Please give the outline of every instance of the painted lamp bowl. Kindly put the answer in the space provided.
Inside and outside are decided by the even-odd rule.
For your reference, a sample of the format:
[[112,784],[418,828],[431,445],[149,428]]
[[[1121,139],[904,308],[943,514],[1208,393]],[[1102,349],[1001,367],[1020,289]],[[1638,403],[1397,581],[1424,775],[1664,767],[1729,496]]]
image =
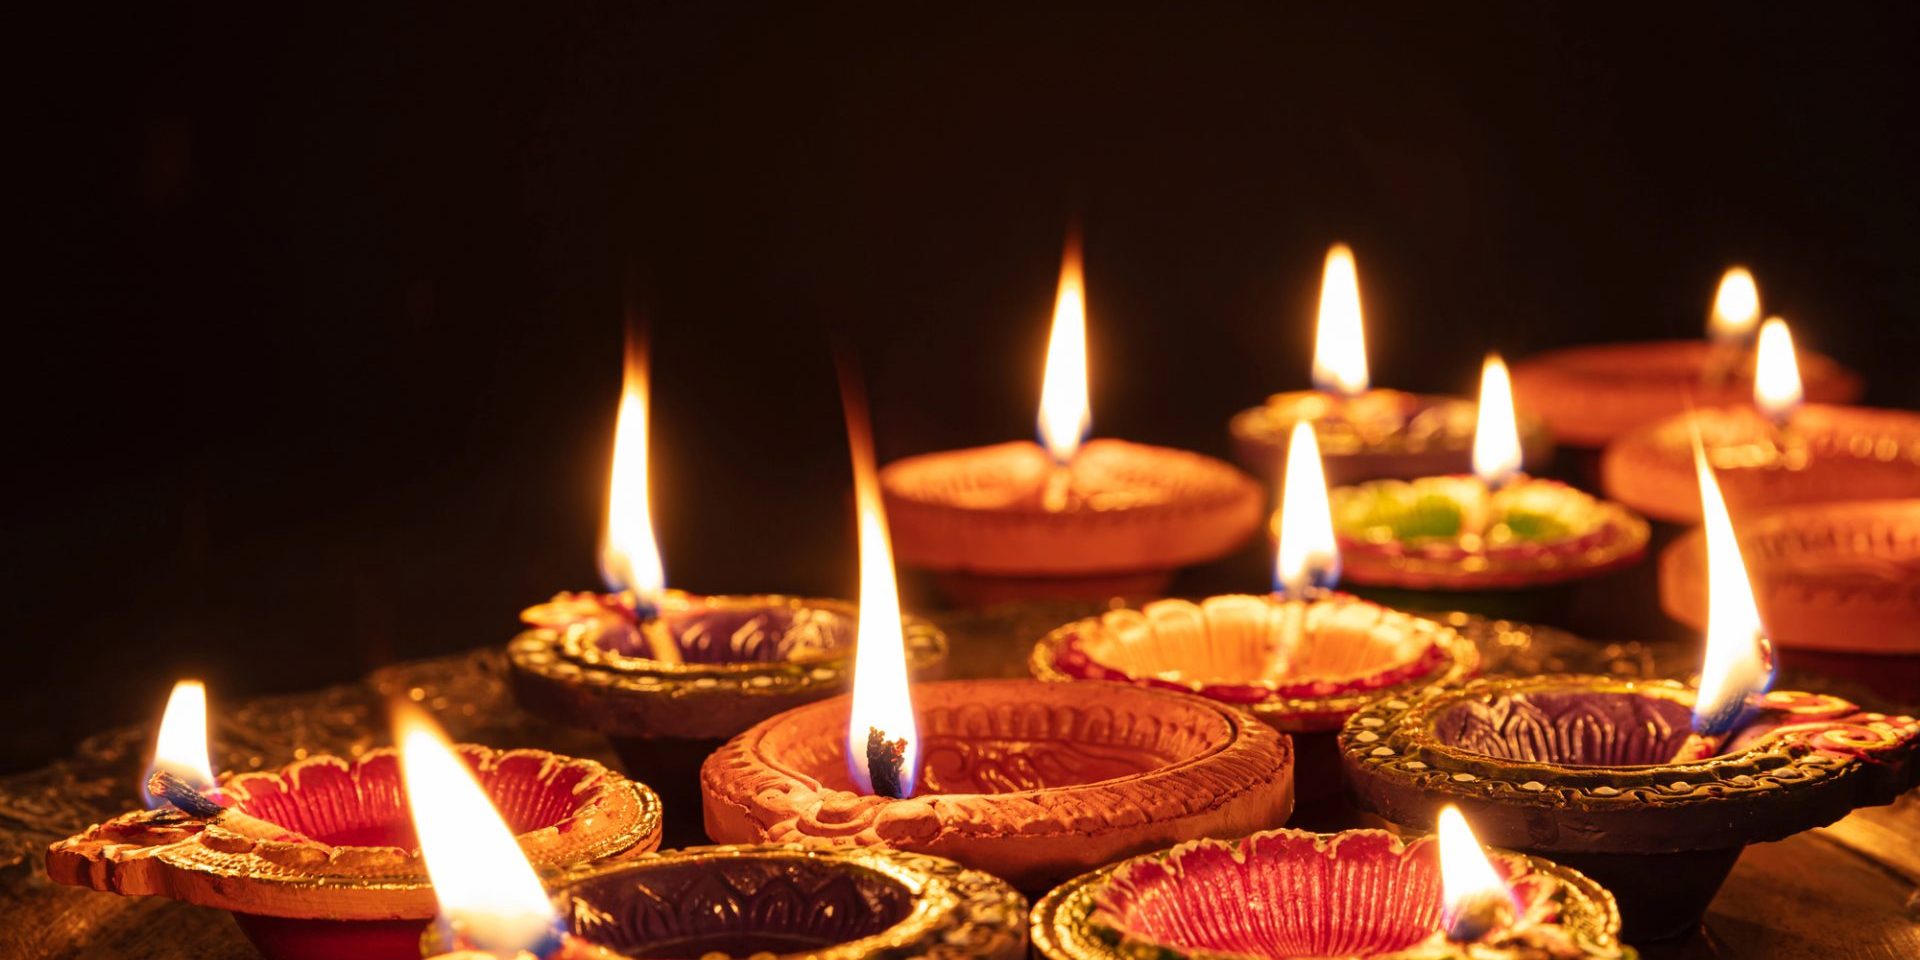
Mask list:
[[1552,958],[1633,958],[1635,952],[1619,942],[1620,919],[1612,895],[1581,873],[1536,857],[1490,851],[1489,859],[1519,906],[1510,922],[1468,946],[1449,941],[1442,932],[1442,886],[1437,841],[1429,836],[1407,841],[1383,830],[1354,830],[1330,835],[1279,829],[1231,842],[1204,840],[1141,856],[1082,875],[1048,894],[1034,909],[1032,937],[1037,953],[1049,960],[1147,960],[1336,957],[1402,960]]
[[[165,809],[124,814],[49,847],[46,872],[56,882],[126,895],[155,895],[229,911],[262,954],[274,960],[411,960],[437,905],[414,835],[395,749],[382,747],[350,760],[329,756],[310,757],[277,770],[223,777],[216,797],[225,805],[291,832],[282,839],[257,839]],[[539,871],[549,876],[585,865],[636,855],[658,848],[661,833],[660,802],[649,789],[589,760],[564,757],[540,750],[501,750],[463,744],[457,747]]]

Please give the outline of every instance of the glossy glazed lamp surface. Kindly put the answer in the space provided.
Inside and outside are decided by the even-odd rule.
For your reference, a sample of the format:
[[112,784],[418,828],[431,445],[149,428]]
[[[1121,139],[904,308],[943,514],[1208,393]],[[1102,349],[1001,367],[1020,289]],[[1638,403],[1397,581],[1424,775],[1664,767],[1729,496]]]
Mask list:
[[1038,952],[1050,960],[1104,960],[1201,957],[1288,958],[1304,957],[1429,958],[1624,958],[1635,954],[1619,942],[1620,919],[1611,894],[1583,875],[1543,859],[1510,854],[1494,854],[1493,867],[1520,907],[1512,923],[1471,945],[1451,944],[1441,932],[1442,895],[1437,846],[1431,837],[1407,841],[1382,830],[1355,830],[1331,835],[1280,829],[1233,842],[1199,841],[1133,859],[1078,877],[1049,894],[1033,911],[1033,939]]
[[[164,809],[125,814],[53,845],[47,852],[46,869],[54,881],[127,895],[158,895],[232,912],[263,953],[276,958],[353,955],[371,958],[416,956],[417,937],[437,906],[409,823],[395,750],[378,749],[351,760],[327,756],[311,757],[275,771],[233,775],[221,781],[220,794],[231,807],[299,834],[285,839],[259,840]],[[552,874],[572,867],[647,852],[658,846],[661,828],[660,803],[650,790],[594,762],[533,750],[500,751],[470,745],[459,747],[537,869]]]
[[919,684],[913,690],[920,734],[920,791],[900,800],[855,793],[846,758],[848,701],[842,697],[803,707],[766,721],[733,740],[708,760],[702,772],[707,831],[718,842],[802,842],[840,846],[884,845],[943,856],[1002,877],[1024,890],[1037,890],[1098,864],[1196,836],[1235,837],[1284,822],[1293,804],[1293,757],[1287,738],[1243,712],[1191,695],[1133,687],[1008,680]]

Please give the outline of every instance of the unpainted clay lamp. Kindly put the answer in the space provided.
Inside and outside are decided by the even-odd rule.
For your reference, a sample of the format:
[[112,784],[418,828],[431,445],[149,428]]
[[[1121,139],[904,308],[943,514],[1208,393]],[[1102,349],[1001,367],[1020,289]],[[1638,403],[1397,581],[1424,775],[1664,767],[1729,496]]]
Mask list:
[[1070,242],[1063,260],[1047,355],[1038,420],[1041,443],[1017,442],[909,457],[887,465],[879,479],[901,564],[931,572],[953,598],[970,603],[1042,598],[1104,598],[1159,593],[1178,568],[1218,559],[1245,542],[1259,527],[1262,495],[1259,485],[1229,464],[1193,452],[1110,439],[1087,440],[1091,422],[1088,388],[1086,310],[1079,248]]
[[1537,587],[1600,575],[1640,559],[1649,536],[1648,523],[1619,504],[1601,500],[1566,484],[1525,475],[1508,370],[1498,354],[1490,354],[1484,363],[1474,439],[1472,473],[1403,480],[1377,480],[1333,490],[1333,516],[1347,579],[1354,584],[1422,590],[1502,590]]
[[1627,938],[1636,942],[1692,932],[1744,847],[1833,823],[1858,807],[1888,803],[1920,782],[1920,721],[1866,710],[1833,696],[1768,690],[1774,667],[1730,520],[1703,452],[1696,452],[1706,519],[1710,592],[1704,661],[1698,685],[1575,675],[1479,680],[1410,700],[1387,700],[1355,713],[1339,735],[1347,773],[1362,803],[1392,823],[1428,829],[1442,804],[1458,803],[1493,844],[1550,856],[1595,878],[1619,896]]
[[850,393],[849,428],[854,453],[861,567],[859,636],[853,694],[794,709],[759,724],[714,753],[701,772],[707,833],[719,843],[793,842],[840,847],[883,846],[941,856],[1004,878],[1022,890],[1037,891],[1099,864],[1196,836],[1236,837],[1284,822],[1293,805],[1292,752],[1286,737],[1237,709],[1192,695],[1126,686],[1007,680],[956,681],[908,686],[885,512],[881,508],[865,417]]
[[1690,524],[1700,522],[1700,497],[1692,461],[1692,436],[1701,436],[1733,516],[1744,523],[1751,511],[1769,507],[1851,500],[1920,497],[1920,413],[1834,404],[1804,404],[1805,391],[1790,331],[1778,317],[1767,320],[1760,332],[1751,402],[1693,409],[1634,430],[1608,444],[1601,463],[1602,482],[1609,495],[1659,520]]
[[[600,567],[611,592],[564,593],[521,614],[528,627],[508,644],[511,686],[520,705],[541,717],[608,735],[627,772],[657,786],[677,824],[699,808],[698,767],[724,740],[781,711],[847,690],[852,663],[855,611],[851,602],[775,595],[698,595],[665,588],[664,569],[649,510],[649,395],[645,351],[628,346],[612,458]],[[910,665],[915,675],[933,675],[944,663],[947,641],[930,623],[911,617],[904,628]]]
[[[436,907],[409,807],[412,783],[404,781],[400,750],[378,748],[350,759],[316,754],[276,770],[213,777],[207,751],[205,688],[188,681],[175,688],[158,741],[147,800],[157,808],[122,815],[49,847],[45,867],[54,881],[127,895],[161,896],[230,912],[260,953],[271,960],[410,960]],[[552,873],[654,850],[661,837],[661,805],[651,791],[595,763],[531,749],[507,750],[441,744],[445,764],[457,769],[485,803],[490,795],[514,826],[500,829],[502,843],[522,849],[522,868]],[[417,716],[411,722],[431,730],[431,722]]]
[[[1751,272],[1738,265],[1727,270],[1715,292],[1707,325],[1708,339],[1635,342],[1572,347],[1535,355],[1516,365],[1513,376],[1520,405],[1544,417],[1558,444],[1595,449],[1638,427],[1685,411],[1690,406],[1712,406],[1742,403],[1750,392],[1754,368],[1753,339],[1762,313],[1759,293]],[[1858,399],[1862,386],[1859,376],[1826,357],[1810,353],[1803,361],[1808,399],[1829,403],[1847,403]]]
[[1115,681],[1193,693],[1243,708],[1293,737],[1297,757],[1295,782],[1304,815],[1320,816],[1317,806],[1344,793],[1334,733],[1354,710],[1377,698],[1406,695],[1431,684],[1457,681],[1475,673],[1480,659],[1472,642],[1450,627],[1331,590],[1339,579],[1340,563],[1313,426],[1299,421],[1288,452],[1276,525],[1279,532],[1271,595],[1214,595],[1199,602],[1163,598],[1135,608],[1119,608],[1057,628],[1036,644],[1029,665],[1036,678],[1059,681]]
[[[1275,477],[1284,463],[1296,423],[1312,424],[1330,481],[1337,486],[1388,478],[1404,479],[1469,471],[1475,423],[1475,404],[1465,398],[1416,394],[1371,386],[1356,265],[1351,249],[1336,243],[1326,255],[1319,301],[1312,369],[1313,389],[1272,394],[1262,405],[1241,411],[1228,424],[1237,460],[1262,477]],[[1530,415],[1519,422],[1520,435],[1531,460],[1544,461],[1552,452],[1552,439],[1541,420]]]
[[1582,874],[1541,858],[1482,849],[1458,809],[1448,806],[1440,814],[1437,835],[1406,840],[1377,828],[1320,834],[1288,829],[1260,833],[1240,841],[1199,840],[1093,871],[1056,888],[1035,907],[1032,937],[1037,953],[1048,960],[1176,960],[1229,957],[1268,960],[1304,957],[1336,957],[1381,960],[1631,960],[1636,952],[1619,941],[1620,919],[1612,894]]

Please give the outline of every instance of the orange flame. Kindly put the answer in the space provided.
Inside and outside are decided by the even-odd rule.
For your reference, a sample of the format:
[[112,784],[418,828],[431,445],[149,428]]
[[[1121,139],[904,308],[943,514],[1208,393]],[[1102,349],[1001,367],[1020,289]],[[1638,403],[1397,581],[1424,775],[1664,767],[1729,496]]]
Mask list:
[[1329,588],[1339,579],[1340,559],[1332,521],[1324,469],[1314,427],[1306,420],[1295,422],[1290,436],[1277,521],[1277,546],[1274,570],[1275,591],[1287,597],[1302,597],[1310,587]]
[[918,769],[917,723],[910,692],[902,617],[888,527],[880,491],[867,412],[863,395],[848,375],[845,385],[849,439],[853,460],[860,563],[860,593],[847,755],[851,774],[860,793],[873,794],[874,783],[867,750],[871,733],[877,730],[884,741],[904,743],[900,774],[901,797],[911,796]]
[[1345,244],[1335,243],[1326,254],[1318,312],[1313,367],[1313,383],[1318,390],[1350,397],[1366,392],[1370,384],[1355,260],[1351,250]]
[[416,709],[401,707],[395,714],[396,739],[401,751],[402,774],[417,838],[439,905],[440,916],[454,942],[462,948],[509,954],[524,950],[543,955],[557,937],[555,913],[546,892],[512,832],[474,776],[470,767],[454,752],[435,723]]
[[1489,487],[1497,488],[1521,470],[1523,461],[1509,371],[1498,353],[1489,353],[1484,361],[1472,455],[1474,471]]
[[1758,340],[1754,386],[1754,400],[1761,412],[1776,423],[1784,424],[1803,401],[1804,393],[1791,334],[1784,320],[1775,316],[1766,320],[1761,327]]
[[1514,908],[1513,916],[1519,912],[1512,893],[1486,856],[1484,850],[1458,808],[1449,804],[1439,812],[1437,831],[1443,891],[1442,926],[1451,940],[1469,941],[1481,939],[1488,931],[1484,916],[1472,917],[1474,904],[1498,897]]
[[171,691],[157,736],[153,757],[141,779],[140,792],[148,810],[166,805],[166,801],[150,794],[145,785],[153,773],[163,770],[174,774],[195,788],[203,791],[213,787],[216,781],[208,751],[208,713],[206,688],[200,680],[179,680]]
[[665,586],[663,566],[650,515],[648,452],[649,389],[645,351],[631,343],[625,357],[622,395],[617,416],[606,519],[601,550],[601,572],[610,590],[632,590],[642,607],[654,606]]
[[1765,692],[1773,680],[1770,645],[1766,641],[1753,592],[1724,498],[1697,434],[1694,438],[1694,459],[1701,493],[1708,574],[1708,604],[1705,652],[1693,715],[1694,730],[1713,736],[1727,731],[1743,714],[1748,696]]
[[1046,358],[1038,420],[1038,428],[1042,443],[1058,463],[1064,464],[1070,461],[1089,432],[1091,423],[1088,377],[1086,314],[1081,255],[1077,242],[1070,241],[1063,256]]
[[1725,272],[1716,290],[1708,325],[1710,337],[1716,341],[1743,340],[1752,333],[1760,317],[1760,301],[1756,283],[1752,275],[1744,266],[1732,266]]

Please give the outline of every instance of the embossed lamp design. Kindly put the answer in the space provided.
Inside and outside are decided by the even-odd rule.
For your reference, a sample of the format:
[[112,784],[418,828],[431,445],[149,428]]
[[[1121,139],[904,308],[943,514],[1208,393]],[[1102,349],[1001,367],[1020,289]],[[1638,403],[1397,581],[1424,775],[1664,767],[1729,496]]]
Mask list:
[[[851,671],[856,611],[850,602],[771,595],[703,596],[665,589],[662,563],[650,517],[647,468],[648,398],[645,361],[639,350],[629,350],[616,431],[601,566],[612,593],[563,593],[522,613],[528,628],[508,645],[512,686],[518,703],[541,717],[607,734],[627,771],[659,789],[676,823],[699,807],[697,783],[700,762],[726,739],[781,711],[847,690]],[[910,618],[904,629],[910,667],[918,676],[936,673],[947,655],[945,637],[928,622]]]
[[1802,405],[1804,393],[1790,333],[1784,322],[1773,317],[1761,328],[1751,404],[1697,408],[1634,430],[1608,444],[1601,463],[1601,480],[1609,495],[1657,519],[1688,524],[1700,522],[1700,497],[1692,461],[1692,437],[1700,435],[1734,517],[1743,521],[1756,509],[1796,504],[1920,496],[1920,413],[1828,404]]
[[1030,669],[1040,679],[1058,681],[1115,681],[1188,692],[1250,710],[1263,721],[1291,735],[1297,752],[1295,783],[1304,816],[1320,817],[1316,805],[1344,794],[1334,733],[1354,710],[1371,701],[1470,676],[1480,661],[1473,643],[1452,628],[1329,590],[1338,579],[1339,563],[1312,426],[1300,422],[1289,450],[1277,527],[1280,531],[1272,595],[1217,595],[1197,602],[1167,598],[1133,608],[1116,609],[1057,628],[1035,644]]
[[909,686],[901,658],[899,618],[886,529],[863,425],[851,412],[862,573],[859,659],[853,694],[796,708],[751,728],[711,756],[702,771],[707,833],[719,843],[793,842],[834,846],[883,846],[946,857],[1034,892],[1099,864],[1191,837],[1235,837],[1284,822],[1293,802],[1292,754],[1287,738],[1239,710],[1192,695],[1120,685],[1064,684],[1022,680],[953,681]]
[[[1326,256],[1319,303],[1312,375],[1314,389],[1273,394],[1264,404],[1241,411],[1228,424],[1237,460],[1261,477],[1275,476],[1284,462],[1295,424],[1305,422],[1313,425],[1330,479],[1341,486],[1374,479],[1411,478],[1469,471],[1476,413],[1474,404],[1463,398],[1425,395],[1371,387],[1356,266],[1350,248],[1336,243]],[[1552,439],[1540,418],[1528,415],[1518,423],[1529,458],[1540,462],[1551,454]]]
[[1703,455],[1699,457],[1713,585],[1700,686],[1577,675],[1481,680],[1414,699],[1391,699],[1358,711],[1339,734],[1347,771],[1361,802],[1395,824],[1426,829],[1443,803],[1458,803],[1491,843],[1551,856],[1590,875],[1618,894],[1629,940],[1685,934],[1693,928],[1746,844],[1776,840],[1835,821],[1857,807],[1888,803],[1920,781],[1920,721],[1871,712],[1835,697],[1797,692],[1763,693],[1772,668],[1730,524]]
[[1262,495],[1258,484],[1230,465],[1196,453],[1109,439],[1085,440],[1091,423],[1087,379],[1085,303],[1079,250],[1071,243],[1064,257],[1047,356],[1039,417],[1041,444],[1018,442],[910,457],[887,465],[880,478],[901,563],[932,572],[950,595],[967,602],[1056,597],[1104,597],[1159,593],[1177,568],[1213,560],[1234,550],[1258,529]]
[[[1683,412],[1690,407],[1741,403],[1750,392],[1754,360],[1749,349],[1761,314],[1760,298],[1751,274],[1742,267],[1729,268],[1716,292],[1708,324],[1709,339],[1620,343],[1575,347],[1542,353],[1517,364],[1514,371],[1515,389],[1523,407],[1544,416],[1559,444],[1597,448],[1637,427]],[[1809,354],[1803,360],[1807,399],[1827,403],[1847,403],[1858,399],[1863,386],[1858,376],[1827,357]]]
[[[182,777],[226,811],[205,820],[168,807],[121,815],[49,847],[45,869],[54,881],[126,895],[154,895],[229,911],[263,955],[276,960],[315,960],[348,956],[377,960],[417,957],[420,932],[435,913],[434,897],[408,815],[396,750],[377,749],[356,757],[312,756],[274,771],[227,775],[216,784],[205,761],[205,728],[182,729],[174,723],[205,716],[204,707],[170,710],[159,743],[167,751],[185,743],[190,756],[158,754],[153,769]],[[650,790],[594,763],[537,750],[498,750],[466,744],[457,752],[512,824],[519,844],[539,870],[549,873],[653,850],[660,840],[660,805]]]
[[1503,590],[1544,586],[1598,575],[1634,562],[1643,554],[1649,535],[1648,523],[1620,505],[1600,500],[1565,484],[1521,474],[1523,457],[1516,431],[1511,388],[1506,367],[1497,355],[1489,355],[1484,365],[1471,475],[1428,476],[1409,481],[1381,480],[1334,489],[1332,496],[1333,519],[1347,581],[1359,585],[1428,590]]
[[[1548,958],[1632,958],[1636,954],[1618,941],[1620,918],[1610,893],[1578,872],[1537,857],[1479,850],[1468,833],[1458,848],[1444,829],[1441,836],[1404,840],[1380,829],[1326,834],[1279,829],[1234,842],[1203,840],[1125,861],[1078,877],[1048,894],[1033,911],[1033,940],[1038,953],[1049,960],[1114,960],[1236,957],[1243,958],[1344,957],[1401,960]],[[1476,892],[1508,900],[1512,906],[1501,920],[1478,930],[1465,909]],[[1460,856],[1472,857],[1492,891],[1456,892],[1454,875],[1476,865],[1459,863]]]

